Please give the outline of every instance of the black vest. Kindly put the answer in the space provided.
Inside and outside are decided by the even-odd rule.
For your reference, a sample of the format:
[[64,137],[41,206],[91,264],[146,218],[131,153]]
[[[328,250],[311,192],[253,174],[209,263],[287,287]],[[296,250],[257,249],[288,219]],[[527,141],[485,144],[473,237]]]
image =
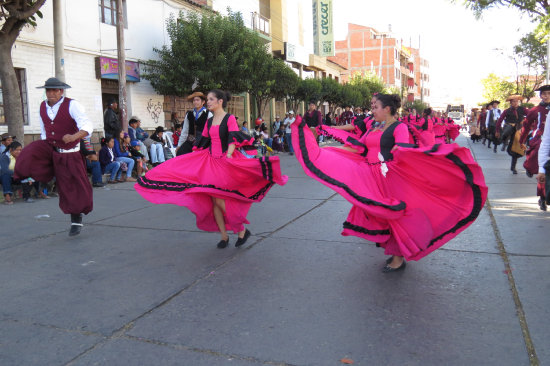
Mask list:
[[317,127],[319,123],[319,116],[320,112],[317,110],[316,109],[311,117],[308,111],[304,114],[304,118],[308,127]]
[[[228,127],[228,120],[231,115],[228,112],[224,117],[219,127],[219,134],[221,142],[222,148],[222,152],[225,153],[228,149],[229,134]],[[210,130],[212,126],[213,118],[214,117],[212,117],[208,119],[208,125],[209,137],[210,135]],[[211,150],[211,144],[210,146],[210,152]]]
[[516,108],[516,113],[514,113],[514,109],[510,108],[506,110],[505,123],[510,123],[514,124],[518,123],[522,121],[526,114],[525,109],[520,106]]
[[207,109],[199,116],[198,120],[195,120],[194,110],[191,110],[187,112],[187,118],[189,122],[189,129],[188,134],[192,135],[196,135],[196,132],[201,133],[202,133],[203,129],[208,117],[208,111]]

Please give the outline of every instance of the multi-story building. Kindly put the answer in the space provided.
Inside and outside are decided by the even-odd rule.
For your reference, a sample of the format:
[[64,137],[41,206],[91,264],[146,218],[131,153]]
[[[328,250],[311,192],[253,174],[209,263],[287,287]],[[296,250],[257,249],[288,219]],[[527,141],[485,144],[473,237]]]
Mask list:
[[333,61],[338,63],[347,69],[343,74],[344,80],[357,73],[374,73],[381,77],[387,86],[394,87],[404,91],[408,101],[412,101],[416,99],[423,99],[429,95],[428,78],[428,62],[420,57],[420,50],[405,46],[401,40],[393,36],[391,32],[379,32],[375,28],[353,24],[348,24],[348,34],[345,40],[335,42],[336,53],[334,57],[328,57]]
[[[103,113],[108,97],[118,97],[116,18],[115,0],[81,0],[77,1],[61,0],[62,10],[64,49],[64,67],[66,82],[73,87],[66,91],[67,96],[79,100],[85,108],[87,114],[94,124],[94,134],[93,139],[96,143],[99,135],[103,133]],[[128,116],[137,115],[141,118],[144,128],[153,129],[159,125],[164,125],[165,115],[165,98],[154,91],[149,82],[140,77],[139,61],[154,58],[153,47],[161,47],[169,41],[165,21],[172,15],[176,16],[181,12],[200,11],[208,6],[208,0],[168,0],[164,1],[144,0],[123,1],[125,20],[125,37],[127,80],[127,102]],[[24,128],[26,142],[38,138],[40,133],[39,116],[39,105],[45,98],[44,89],[36,89],[55,73],[54,56],[53,15],[52,2],[48,1],[41,9],[44,19],[37,19],[37,28],[25,27],[22,31],[13,48],[12,57],[20,85],[24,117]],[[0,119],[0,132],[7,132],[5,121]]]

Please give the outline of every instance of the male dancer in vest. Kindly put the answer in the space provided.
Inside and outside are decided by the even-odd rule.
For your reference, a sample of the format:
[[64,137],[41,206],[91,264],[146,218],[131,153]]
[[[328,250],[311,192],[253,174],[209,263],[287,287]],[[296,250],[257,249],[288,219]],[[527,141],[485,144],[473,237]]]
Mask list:
[[[511,150],[516,132],[520,129],[520,125],[526,115],[526,111],[524,107],[519,106],[520,100],[524,99],[519,95],[513,95],[507,98],[510,103],[510,108],[504,110],[497,122],[496,131],[496,137],[500,139],[503,145],[502,152],[507,147],[508,154],[512,157],[511,166],[511,170],[513,174],[517,174],[516,166],[517,160],[521,156]],[[506,144],[508,140],[510,141]]]
[[501,103],[495,100],[489,103],[492,107],[492,109],[488,108],[487,115],[485,123],[487,138],[489,141],[487,147],[490,148],[491,146],[491,142],[493,142],[493,150],[496,154],[498,143],[498,139],[496,136],[496,128],[497,122],[500,117],[501,111],[497,106]]
[[[542,101],[539,105],[530,109],[527,115],[520,138],[520,142],[523,148],[527,149],[526,154],[526,158],[524,165],[528,176],[530,177],[539,173],[538,158],[538,153],[542,136],[544,132],[547,116],[550,109],[550,85],[543,85],[535,91],[540,91],[540,97]],[[539,206],[541,210],[546,211],[547,209],[544,185],[539,180],[537,187],[537,194],[539,197]]]
[[37,181],[48,182],[55,176],[59,197],[59,207],[66,214],[71,214],[71,227],[68,236],[74,236],[80,233],[82,225],[82,214],[87,214],[93,210],[93,204],[92,187],[88,178],[86,170],[85,158],[80,151],[80,140],[91,135],[93,131],[93,124],[86,115],[83,106],[79,103],[64,96],[64,90],[71,87],[55,78],[51,78],[46,81],[44,86],[38,87],[46,89],[47,100],[41,103],[39,111],[39,119],[41,127],[41,140],[34,141],[23,149],[16,163],[14,173],[17,179],[32,177]]
[[[206,96],[200,92],[195,92],[187,97],[187,101],[192,101],[194,108],[186,113],[180,138],[178,142],[178,155],[182,153],[184,154],[192,151],[192,145],[195,139],[201,136],[206,122],[213,114],[205,108]],[[188,141],[188,142],[180,151],[179,147]]]
[[[316,129],[317,126],[321,126],[323,124],[322,120],[322,116],[321,112],[317,110],[316,102],[312,100],[313,101],[310,101],[308,106],[308,110],[304,115],[304,119],[306,123],[310,128],[313,132],[315,136],[317,136]],[[319,143],[319,138],[317,138],[317,142]]]

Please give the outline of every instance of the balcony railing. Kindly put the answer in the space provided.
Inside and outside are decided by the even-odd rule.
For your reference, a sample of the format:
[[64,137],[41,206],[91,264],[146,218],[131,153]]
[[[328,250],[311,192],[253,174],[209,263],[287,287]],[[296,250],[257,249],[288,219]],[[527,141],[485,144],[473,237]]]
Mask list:
[[262,16],[256,12],[251,12],[252,18],[252,26],[253,30],[254,30],[269,37],[271,36],[270,31],[270,19]]

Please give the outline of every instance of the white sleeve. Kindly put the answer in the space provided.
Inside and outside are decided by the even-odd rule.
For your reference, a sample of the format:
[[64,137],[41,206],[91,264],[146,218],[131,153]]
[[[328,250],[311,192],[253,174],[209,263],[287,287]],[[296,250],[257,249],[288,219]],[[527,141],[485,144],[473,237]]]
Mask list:
[[91,136],[93,133],[93,124],[90,120],[85,113],[85,109],[80,103],[75,100],[71,100],[69,107],[69,113],[74,120],[76,121],[78,129],[88,132],[88,136]]
[[489,123],[490,111],[488,111],[486,117],[485,123],[485,127],[487,128],[489,127]]
[[179,138],[177,147],[179,147],[186,141],[188,136],[189,126],[188,114],[186,113],[184,121],[182,128],[182,132]]
[[[538,153],[538,157],[539,173],[545,173],[544,164],[548,161],[550,152],[550,128],[546,128],[541,138],[541,142]],[[550,115],[550,112],[547,116],[546,121],[548,123]],[[550,125],[546,125],[548,126],[550,127]]]
[[41,139],[44,140],[46,139],[46,132],[44,127],[44,123],[41,117],[40,112],[39,115],[39,119],[41,131]]

